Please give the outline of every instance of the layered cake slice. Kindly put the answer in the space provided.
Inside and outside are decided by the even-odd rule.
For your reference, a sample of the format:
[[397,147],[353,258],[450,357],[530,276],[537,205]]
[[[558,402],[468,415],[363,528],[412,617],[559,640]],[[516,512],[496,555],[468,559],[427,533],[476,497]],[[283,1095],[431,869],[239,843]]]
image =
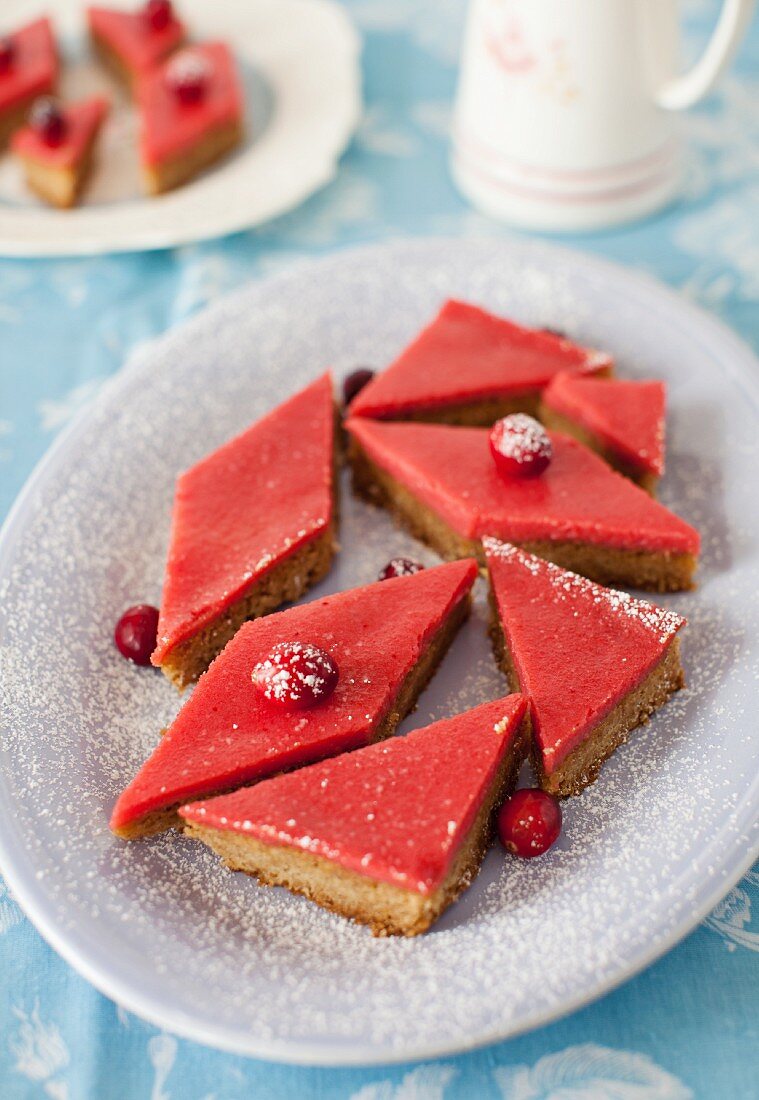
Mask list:
[[586,378],[562,372],[552,380],[543,392],[540,411],[541,419],[548,427],[571,435],[598,453],[616,469],[652,493],[664,471],[665,453],[665,416],[666,388],[663,382],[654,380],[627,380]]
[[188,833],[212,847],[231,869],[246,871],[267,885],[282,885],[328,909],[370,926],[376,935],[415,935],[425,931],[471,882],[478,871],[492,833],[493,816],[505,794],[513,789],[528,746],[522,727],[526,701],[521,695],[512,695],[382,744],[375,745],[226,796],[181,807]]
[[197,678],[245,620],[272,611],[283,603],[297,599],[328,572],[336,546],[335,409],[330,375],[326,374],[184,473],[177,480],[168,558],[158,626],[158,642],[152,660],[180,689]]
[[14,133],[12,140],[12,150],[22,163],[28,186],[41,198],[50,204],[64,209],[75,205],[88,178],[93,164],[95,146],[103,123],[108,112],[108,101],[100,95],[60,107],[54,100],[37,101],[31,111],[28,124]]
[[243,97],[233,57],[226,45],[219,41],[186,48],[140,79],[137,95],[141,119],[140,156],[144,185],[149,194],[159,194],[185,183],[225,155],[241,141],[243,129]]
[[209,669],[142,769],[117,801],[111,820],[111,829],[125,839],[151,834],[178,824],[177,807],[184,802],[229,791],[272,775],[388,737],[413,706],[469,610],[469,593],[478,573],[475,561],[456,562],[337,594],[245,624]]
[[435,318],[389,367],[369,381],[350,405],[350,415],[395,420],[409,419],[487,426],[500,417],[515,411],[537,412],[540,392],[558,371],[610,373],[613,361],[607,355],[580,346],[550,332],[525,328],[465,302],[448,300]]
[[12,133],[22,125],[34,100],[53,91],[58,77],[58,63],[56,47],[50,22],[47,18],[40,18],[9,35],[0,35],[0,151],[4,147]]
[[602,587],[510,545],[486,538],[484,542],[492,592],[495,647],[511,687],[530,696],[534,760],[542,789],[560,796],[576,794],[597,778],[602,764],[638,725],[647,722],[651,714],[684,685],[677,633],[685,624],[684,618],[624,593]]
[[617,583],[660,591],[691,588],[699,547],[699,533],[577,441],[558,433],[548,433],[553,456],[539,477],[504,477],[492,457],[490,433],[484,429],[413,423],[391,423],[351,417],[346,426],[351,437],[351,458],[356,489],[369,499],[386,507],[412,531],[445,557],[482,554],[480,541],[486,534],[508,541],[602,583]]
[[86,9],[91,42],[95,51],[111,72],[130,88],[134,89],[142,76],[157,66],[182,45],[185,39],[185,28],[168,0],[149,0],[140,7],[129,10],[94,7]]

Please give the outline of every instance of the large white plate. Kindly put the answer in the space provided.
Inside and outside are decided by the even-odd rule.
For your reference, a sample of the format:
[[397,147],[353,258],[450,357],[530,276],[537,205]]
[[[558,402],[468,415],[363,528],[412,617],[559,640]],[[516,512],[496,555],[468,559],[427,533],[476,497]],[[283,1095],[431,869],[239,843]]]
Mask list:
[[[331,0],[225,0],[220,4],[201,0],[183,0],[178,4],[193,39],[223,38],[235,51],[245,91],[247,136],[241,148],[189,184],[157,198],[141,195],[136,152],[136,112],[90,55],[86,40],[83,0],[56,0],[48,5],[63,51],[62,94],[69,99],[99,91],[107,93],[114,105],[104,129],[97,166],[81,206],[71,211],[55,211],[35,199],[25,187],[20,166],[10,155],[0,155],[0,255],[47,256],[163,248],[219,236],[257,225],[296,206],[335,175],[338,160],[358,122],[361,106],[359,60],[360,42],[344,10]],[[14,27],[39,14],[38,0],[15,0],[3,5],[1,29]]]
[[[0,862],[18,899],[53,946],[105,993],[146,1018],[181,1034],[225,1048],[281,1060],[337,1063],[409,1059],[460,1050],[542,1023],[601,994],[667,949],[712,907],[748,866],[756,839],[757,563],[757,365],[747,348],[723,327],[653,282],[590,258],[531,244],[440,241],[398,244],[343,254],[245,289],[140,354],[47,456],[17,504],[0,546],[4,732],[0,779]],[[126,845],[110,836],[106,823],[114,797],[139,766],[180,703],[162,676],[124,663],[110,642],[113,623],[126,604],[159,597],[174,475],[330,364],[339,376],[357,363],[384,364],[448,294],[461,295],[531,323],[555,325],[616,354],[624,375],[665,377],[671,397],[669,465],[663,497],[704,533],[700,589],[667,600],[690,618],[683,645],[689,686],[616,754],[593,789],[566,804],[566,830],[557,851],[529,864],[492,851],[477,882],[431,933],[414,941],[382,940],[303,901],[223,871],[208,851],[174,834]],[[482,591],[478,607],[406,728],[498,696],[505,688],[489,653]],[[371,580],[391,554],[424,552],[378,513],[346,497],[339,562],[318,594]]]

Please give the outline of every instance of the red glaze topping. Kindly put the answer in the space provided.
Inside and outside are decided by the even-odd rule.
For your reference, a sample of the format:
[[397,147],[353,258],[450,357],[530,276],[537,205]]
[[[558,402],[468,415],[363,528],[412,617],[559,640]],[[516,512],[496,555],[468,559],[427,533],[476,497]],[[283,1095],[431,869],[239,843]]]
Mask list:
[[523,858],[534,858],[544,853],[555,843],[561,831],[562,815],[558,799],[540,789],[525,789],[517,790],[503,805],[498,815],[498,830],[501,841],[508,851]]
[[145,164],[154,165],[183,153],[192,148],[212,130],[239,121],[243,113],[243,98],[233,57],[226,45],[219,41],[193,46],[192,56],[206,64],[208,73],[203,93],[197,101],[185,102],[175,89],[170,78],[171,66],[179,59],[172,59],[148,73],[141,79],[137,93],[142,119],[140,150],[142,160]]
[[378,576],[378,580],[383,581],[394,577],[410,575],[420,572],[425,568],[422,564],[406,557],[397,557],[392,559],[383,567]]
[[4,67],[0,66],[0,114],[33,97],[46,94],[52,91],[58,75],[58,64],[55,44],[49,20],[44,18],[27,25],[6,39],[10,48],[10,61]]
[[51,143],[47,136],[52,116],[45,116],[38,128],[30,116],[30,124],[17,131],[13,136],[11,144],[12,150],[20,156],[56,168],[72,168],[81,162],[88,153],[108,112],[109,106],[105,98],[98,96],[64,106],[55,105],[63,120],[62,130],[58,127],[59,139]]
[[339,678],[339,670],[333,659],[325,650],[306,642],[281,642],[274,646],[270,654],[255,666],[252,676],[254,682],[264,697],[270,702],[286,710],[299,710],[308,709],[327,700],[336,688]]
[[626,462],[656,476],[664,473],[664,454],[666,386],[660,381],[645,381],[584,378],[562,373],[556,376],[543,393],[543,401],[548,408],[583,427]]
[[492,587],[505,638],[518,675],[521,691],[530,696],[533,716],[533,735],[546,773],[550,774],[616,705],[645,678],[660,659],[686,620],[673,612],[594,583],[507,544],[485,538],[484,543]]
[[584,372],[611,368],[611,358],[546,332],[524,328],[464,302],[451,300],[445,303],[437,316],[390,366],[365,387],[351,406],[351,415],[392,419],[406,416],[413,411],[531,392],[542,389],[557,372],[564,370]]
[[576,441],[558,433],[549,433],[554,453],[550,465],[538,479],[505,479],[498,473],[489,450],[489,430],[416,423],[389,423],[353,417],[345,425],[372,461],[413,492],[463,537],[476,538],[489,534],[515,543],[547,539],[579,541],[624,548],[696,554],[699,548],[699,533],[622,475],[612,470],[601,458]]
[[506,477],[532,477],[541,474],[549,465],[552,454],[551,442],[546,431],[538,421],[526,414],[516,413],[503,418],[496,422],[490,432],[489,440],[492,457],[499,472]]
[[498,765],[513,744],[527,704],[522,695],[512,695],[403,736],[386,741],[228,795],[182,807],[184,819],[218,829],[239,832],[265,842],[309,851],[363,876],[427,895],[441,885],[495,778]]
[[[110,824],[117,829],[152,811],[219,790],[230,789],[261,777],[367,744],[393,704],[401,686],[439,628],[469,592],[477,576],[477,564],[472,560],[450,563],[416,574],[340,593],[246,623],[210,667],[145,765],[117,802]],[[281,641],[307,641],[328,653],[341,672],[333,694],[318,706],[297,716],[275,709],[253,683],[251,672]]]
[[119,59],[126,68],[136,75],[145,73],[159,63],[181,44],[185,36],[185,28],[172,12],[164,26],[158,28],[145,7],[132,12],[95,7],[86,9],[90,33],[101,40]]
[[158,643],[152,662],[158,666],[173,647],[205,628],[274,566],[324,531],[331,521],[334,436],[334,408],[331,378],[326,374],[180,476],[177,482],[170,545],[162,599]]
[[141,666],[150,666],[150,656],[155,646],[159,614],[158,609],[150,605],[143,604],[130,607],[119,619],[114,630],[114,642],[122,656]]

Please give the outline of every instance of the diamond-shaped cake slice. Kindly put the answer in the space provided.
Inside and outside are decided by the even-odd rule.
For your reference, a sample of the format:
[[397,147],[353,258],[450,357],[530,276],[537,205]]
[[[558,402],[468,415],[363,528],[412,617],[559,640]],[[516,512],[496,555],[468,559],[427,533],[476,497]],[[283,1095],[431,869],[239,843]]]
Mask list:
[[[176,808],[185,801],[227,792],[270,775],[365,745],[390,735],[413,706],[469,610],[468,595],[478,573],[475,561],[460,561],[333,595],[246,623],[210,667],[148,760],[118,800],[110,820],[113,831],[127,839],[160,831],[178,823]],[[311,644],[326,652],[337,667],[339,678],[333,693],[313,708],[298,712],[279,708],[262,693],[252,675],[281,643]]]
[[519,411],[536,414],[540,392],[557,372],[609,373],[613,367],[610,357],[547,331],[525,328],[468,303],[449,299],[435,318],[386,369],[361,390],[350,406],[350,415],[395,420],[410,419],[451,423],[488,425],[506,414]]
[[415,935],[426,930],[476,876],[492,832],[493,815],[506,793],[512,791],[527,750],[522,721],[527,701],[520,695],[512,695],[397,738],[265,782],[227,796],[181,807],[188,832],[214,849],[230,867],[251,873],[264,883],[284,886],[324,907],[371,926],[375,934]]
[[602,764],[620,744],[684,683],[677,634],[686,622],[680,615],[595,583],[507,544],[486,538],[484,542],[493,596],[494,633],[498,654],[512,688],[530,696],[534,757],[542,788],[557,795],[575,795],[596,779]]
[[180,689],[197,678],[243,623],[299,597],[327,573],[336,547],[335,408],[330,376],[326,374],[181,475],[177,481],[168,558],[158,626],[158,645],[151,659]]

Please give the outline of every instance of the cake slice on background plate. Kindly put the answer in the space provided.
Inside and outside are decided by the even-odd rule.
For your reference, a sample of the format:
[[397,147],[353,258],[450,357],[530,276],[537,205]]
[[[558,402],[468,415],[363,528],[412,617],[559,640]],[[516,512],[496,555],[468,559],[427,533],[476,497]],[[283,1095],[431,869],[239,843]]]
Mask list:
[[432,675],[469,610],[469,593],[478,574],[476,561],[455,562],[329,596],[245,624],[210,667],[144,766],[116,803],[111,820],[111,829],[125,839],[156,833],[179,823],[176,810],[183,802],[232,790],[273,774],[363,746],[392,734]]
[[188,833],[212,847],[231,869],[246,871],[267,885],[282,885],[324,907],[370,926],[376,935],[423,933],[475,878],[492,835],[494,815],[505,795],[513,790],[528,747],[522,721],[527,701],[520,695],[512,695],[381,744],[374,745],[216,799],[181,807]]
[[598,453],[617,470],[637,483],[649,493],[654,493],[665,466],[665,422],[666,388],[663,382],[654,380],[632,380],[587,378],[564,373],[556,376],[543,391],[540,412],[541,421],[549,428],[569,434]]
[[273,611],[283,603],[295,600],[326,575],[336,549],[337,505],[335,402],[328,372],[181,475],[177,480],[169,551],[158,626],[158,643],[151,660],[181,689],[198,678],[245,620]]
[[11,144],[12,150],[22,163],[28,186],[47,203],[63,209],[69,208],[76,204],[89,177],[93,164],[96,144],[109,108],[108,102],[103,96],[94,96],[87,99],[64,105],[50,99],[37,100],[31,110],[27,124],[14,133]]
[[602,583],[617,583],[660,591],[691,588],[700,544],[698,532],[577,441],[559,433],[546,433],[552,453],[549,464],[537,477],[505,477],[492,457],[491,434],[487,429],[413,423],[392,423],[352,417],[345,425],[351,437],[350,452],[356,490],[363,496],[386,507],[410,530],[444,556],[482,555],[481,540],[487,534],[516,544]]
[[677,634],[687,620],[673,612],[599,585],[517,548],[493,539],[484,539],[493,603],[493,634],[496,651],[511,687],[529,696],[535,766],[543,789],[559,796],[575,795],[596,779],[602,765],[620,744],[675,692],[685,685]]
[[7,35],[0,35],[0,152],[4,147],[12,133],[23,124],[33,102],[39,97],[54,92],[59,70],[56,46],[50,21],[46,18],[40,18]]
[[132,91],[143,76],[162,62],[185,42],[185,29],[169,0],[150,0],[130,10],[107,8],[96,6],[87,8],[87,18],[91,42],[96,53],[111,72]]
[[489,425],[502,416],[517,411],[536,413],[541,391],[558,371],[610,373],[613,365],[610,356],[581,346],[551,332],[526,328],[496,316],[476,306],[451,299],[444,304],[435,318],[386,369],[374,377],[350,404],[350,415],[395,420],[410,419],[462,424]]
[[137,91],[140,120],[139,152],[145,189],[150,194],[159,194],[184,184],[225,155],[242,141],[244,108],[242,91],[233,55],[223,42],[210,42],[186,48],[140,78]]

